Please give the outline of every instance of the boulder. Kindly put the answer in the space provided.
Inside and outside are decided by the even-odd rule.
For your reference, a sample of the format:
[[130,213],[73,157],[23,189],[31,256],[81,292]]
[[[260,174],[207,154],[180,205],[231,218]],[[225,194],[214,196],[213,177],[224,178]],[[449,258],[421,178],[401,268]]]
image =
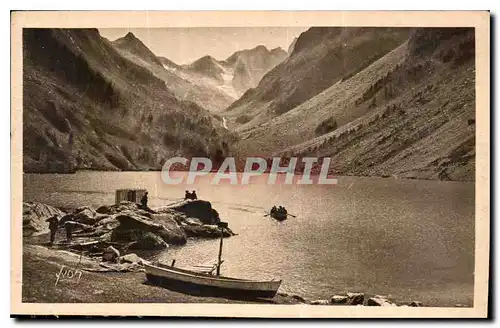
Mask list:
[[97,209],[96,212],[102,214],[112,215],[117,214],[121,212],[128,211],[136,212],[137,211],[141,211],[145,213],[149,213],[148,212],[140,209],[139,204],[132,202],[127,201],[123,201],[118,204],[115,204],[107,206],[102,206]]
[[112,242],[127,243],[131,246],[128,248],[135,249],[154,250],[163,249],[169,245],[159,236],[152,232],[142,230],[132,229],[123,229],[119,228],[114,230],[111,234],[110,239]]
[[145,232],[145,233],[139,235],[139,236],[138,240],[134,243],[130,245],[130,249],[152,250],[156,250],[163,249],[168,247],[168,244],[159,236],[153,233],[149,232]]
[[149,262],[145,260],[140,257],[136,254],[135,253],[131,253],[120,257],[120,263],[135,263],[140,265],[144,265],[144,263],[148,263]]
[[107,217],[103,219],[96,223],[95,227],[98,228],[106,230],[111,230],[117,228],[120,224],[120,222],[114,217]]
[[151,221],[146,217],[142,216],[130,211],[126,211],[128,212],[123,212],[115,216],[115,219],[120,223],[119,228],[122,229],[132,229],[148,231],[156,231],[162,229],[162,225]]
[[94,210],[93,209],[88,207],[83,207],[85,208],[80,208],[75,211],[71,216],[72,216],[70,220],[84,224],[91,225],[93,225],[100,220],[106,217],[106,215],[99,214]]
[[150,219],[148,218],[129,211],[115,216],[115,218],[119,223],[119,227],[116,229],[123,230],[129,230],[151,232],[162,238],[165,243],[181,245],[186,243],[187,237],[184,231],[177,223],[174,219],[167,214],[152,214]]
[[348,296],[342,295],[333,295],[330,300],[331,303],[334,304],[346,304],[348,301]]
[[82,252],[93,253],[102,252],[104,248],[105,248],[109,245],[98,240],[90,240],[86,241],[78,241],[67,246],[71,249],[78,252]]
[[362,293],[347,293],[348,300],[347,300],[346,304],[349,305],[354,305],[363,304],[364,302],[364,294]]
[[180,203],[170,206],[162,208],[156,210],[161,212],[165,210],[174,210],[184,214],[188,217],[199,219],[203,224],[215,224],[221,221],[218,214],[212,207],[211,203],[207,201],[201,200],[187,200]]
[[186,218],[184,221],[185,224],[192,226],[202,226],[203,224],[199,219],[193,218]]
[[[193,237],[216,238],[220,238],[221,234],[220,229],[215,225],[203,225],[199,226],[193,225],[189,225],[184,223],[180,226],[185,230],[187,237]],[[224,229],[223,237],[229,237],[235,234],[229,229]]]
[[28,202],[23,204],[23,236],[29,236],[43,234],[49,232],[49,223],[45,220],[55,215],[59,215],[57,216],[62,217],[66,214],[64,212],[54,207],[45,204],[39,203],[32,203]]
[[184,245],[187,241],[187,237],[184,231],[179,225],[173,216],[169,214],[154,214],[150,217],[152,221],[162,226],[162,228],[156,232],[166,243],[176,245]]
[[77,222],[73,221],[66,221],[65,224],[71,224],[72,226],[73,231],[92,232],[96,230],[95,229],[94,227],[90,225]]
[[423,307],[423,306],[422,302],[418,301],[413,301],[408,305],[411,307]]
[[377,296],[368,299],[367,304],[369,306],[394,306],[394,304],[388,301],[388,300],[385,296],[381,296],[375,295]]
[[112,246],[108,246],[104,251],[102,258],[103,261],[110,262],[117,262],[118,258],[120,257],[120,253],[117,249]]
[[314,305],[331,305],[330,301],[328,300],[312,300],[314,301],[310,301],[309,304]]
[[187,219],[186,215],[182,213],[168,207],[161,207],[155,209],[156,214],[166,214],[170,216],[172,218],[179,224]]
[[292,295],[291,298],[296,300],[302,303],[306,303],[306,301],[302,296],[298,295]]

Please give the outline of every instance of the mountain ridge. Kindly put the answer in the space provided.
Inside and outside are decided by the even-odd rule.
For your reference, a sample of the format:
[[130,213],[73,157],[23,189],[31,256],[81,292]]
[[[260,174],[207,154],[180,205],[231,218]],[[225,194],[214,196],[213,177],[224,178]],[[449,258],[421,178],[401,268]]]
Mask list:
[[96,29],[23,29],[23,168],[25,172],[65,172],[77,169],[129,170],[159,169],[166,159],[179,153],[189,156],[200,156],[216,157],[228,153],[231,134],[203,109],[191,102],[180,100],[168,89],[163,81],[144,68],[121,56],[112,43],[101,37]]

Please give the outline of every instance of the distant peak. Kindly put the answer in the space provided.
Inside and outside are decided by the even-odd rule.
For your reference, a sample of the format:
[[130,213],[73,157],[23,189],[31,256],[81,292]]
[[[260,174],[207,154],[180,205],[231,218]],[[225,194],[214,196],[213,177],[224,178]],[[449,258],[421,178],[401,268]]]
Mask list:
[[271,52],[287,52],[279,46],[280,47],[277,47],[273,49],[271,49]]
[[266,46],[262,45],[259,45],[257,46],[253,49],[252,50],[264,51],[269,52],[269,51]]
[[132,32],[128,32],[124,37],[119,38],[114,41],[114,43],[119,44],[124,44],[122,43],[128,44],[133,43],[139,41],[139,40]]
[[206,55],[202,57],[198,60],[204,60],[202,61],[210,60],[214,60],[214,59],[213,57],[209,55]]
[[129,39],[136,39],[135,35],[131,32],[128,32],[125,36],[124,38]]

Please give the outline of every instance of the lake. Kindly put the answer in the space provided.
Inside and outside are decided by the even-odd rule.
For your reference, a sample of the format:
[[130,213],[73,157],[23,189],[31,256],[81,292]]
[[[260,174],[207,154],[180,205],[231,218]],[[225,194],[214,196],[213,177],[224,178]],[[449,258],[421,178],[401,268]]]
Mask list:
[[[282,278],[283,282],[280,291],[302,295],[309,299],[329,298],[333,294],[347,291],[386,295],[397,301],[421,301],[427,306],[453,306],[457,304],[472,306],[474,287],[474,183],[460,182],[411,180],[388,178],[338,177],[338,185],[267,185],[267,175],[253,178],[251,185],[211,185],[209,176],[199,179],[196,185],[167,185],[162,182],[159,172],[98,172],[88,171],[69,175],[47,174],[24,174],[23,188],[24,201],[37,201],[60,207],[97,206],[114,203],[116,188],[148,188],[151,207],[165,205],[182,199],[186,189],[195,189],[200,199],[208,200],[237,235],[224,240],[222,274],[253,279]],[[167,262],[175,259],[178,266],[216,262],[219,240],[189,240],[186,246],[170,248],[158,256]],[[263,215],[274,205],[284,205],[295,217],[280,223]]]

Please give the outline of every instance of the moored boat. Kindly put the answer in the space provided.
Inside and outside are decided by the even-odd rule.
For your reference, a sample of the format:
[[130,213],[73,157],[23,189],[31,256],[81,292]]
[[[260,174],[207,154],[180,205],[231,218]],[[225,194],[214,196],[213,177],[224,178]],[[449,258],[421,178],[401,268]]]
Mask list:
[[145,267],[147,279],[152,283],[191,293],[202,294],[206,292],[213,294],[219,294],[236,297],[251,298],[271,298],[275,296],[281,284],[281,280],[259,281],[240,279],[214,275],[207,273],[202,273],[161,264],[154,265],[146,263]]
[[161,263],[151,264],[145,264],[146,276],[149,282],[183,292],[198,294],[202,294],[206,293],[229,296],[235,298],[271,298],[275,296],[281,284],[281,280],[264,280],[260,281],[234,278],[220,275],[220,269],[223,262],[222,258],[223,230],[227,227],[227,223],[223,222],[218,223],[221,233],[220,246],[219,250],[218,261],[214,266],[197,266],[191,270],[174,267],[175,259],[170,266]]

